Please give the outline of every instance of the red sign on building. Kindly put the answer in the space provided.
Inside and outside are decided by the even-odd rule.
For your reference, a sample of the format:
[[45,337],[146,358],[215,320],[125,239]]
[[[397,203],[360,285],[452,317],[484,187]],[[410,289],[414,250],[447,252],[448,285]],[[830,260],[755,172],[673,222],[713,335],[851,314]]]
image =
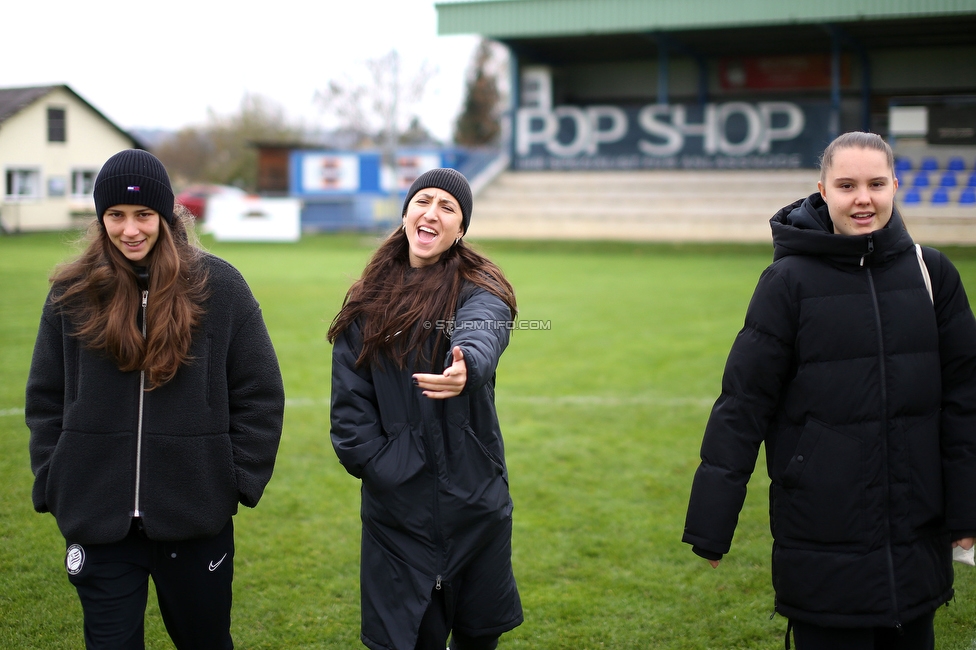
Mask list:
[[[731,57],[721,59],[719,73],[722,90],[774,90],[825,89],[831,87],[831,56],[826,54],[812,54],[808,55],[744,57]],[[840,60],[840,79],[842,87],[850,84],[850,59],[845,55]]]

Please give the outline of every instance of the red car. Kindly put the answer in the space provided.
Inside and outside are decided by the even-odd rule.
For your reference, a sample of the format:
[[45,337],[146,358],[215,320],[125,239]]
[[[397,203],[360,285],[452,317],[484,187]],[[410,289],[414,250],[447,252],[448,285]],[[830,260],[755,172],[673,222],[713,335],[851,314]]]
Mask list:
[[176,196],[176,201],[184,206],[199,220],[203,220],[205,216],[207,200],[212,196],[217,195],[232,195],[243,196],[247,193],[236,187],[232,186],[208,184],[196,184],[191,185],[186,188]]

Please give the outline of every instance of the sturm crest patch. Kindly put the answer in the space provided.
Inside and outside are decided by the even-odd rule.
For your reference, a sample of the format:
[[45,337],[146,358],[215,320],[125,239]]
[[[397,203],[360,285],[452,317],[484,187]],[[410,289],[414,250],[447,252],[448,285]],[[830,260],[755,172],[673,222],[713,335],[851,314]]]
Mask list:
[[80,573],[84,565],[85,557],[85,553],[83,547],[78,544],[73,544],[67,548],[66,553],[65,566],[69,575],[76,575]]

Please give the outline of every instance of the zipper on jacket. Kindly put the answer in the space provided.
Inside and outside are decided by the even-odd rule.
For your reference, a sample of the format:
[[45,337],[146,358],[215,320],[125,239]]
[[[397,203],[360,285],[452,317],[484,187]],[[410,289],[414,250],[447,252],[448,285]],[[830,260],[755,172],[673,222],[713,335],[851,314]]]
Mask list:
[[[903,633],[901,624],[899,620],[896,584],[893,560],[891,532],[888,463],[887,396],[885,356],[881,316],[874,282],[870,267],[866,270],[875,316],[877,331],[880,373],[881,417],[882,468],[884,508],[884,520],[886,536],[885,546],[894,619],[894,626],[899,634]],[[873,239],[869,236],[869,255],[873,250]]]
[[[145,370],[140,370],[137,431],[135,475],[135,489],[133,517],[141,517],[140,506],[141,471],[141,461],[143,418],[145,387]],[[146,316],[148,296],[148,291],[143,290],[141,302],[142,314],[142,334],[145,340],[147,331],[146,324]]]
[[[433,444],[432,430],[434,422],[425,412],[423,402],[421,402],[420,410],[421,432],[425,445],[425,461],[432,474],[432,503],[433,535],[435,544],[439,552],[440,571],[447,565],[446,556],[446,548],[440,528],[439,489],[440,485],[438,472],[437,451]],[[435,590],[440,590],[443,577],[440,572],[436,576]]]
[[[869,235],[867,239],[867,252],[861,256],[860,262],[860,266],[864,267],[865,258],[869,255],[871,255],[874,251],[873,236]],[[873,291],[873,284],[872,286],[872,293]]]

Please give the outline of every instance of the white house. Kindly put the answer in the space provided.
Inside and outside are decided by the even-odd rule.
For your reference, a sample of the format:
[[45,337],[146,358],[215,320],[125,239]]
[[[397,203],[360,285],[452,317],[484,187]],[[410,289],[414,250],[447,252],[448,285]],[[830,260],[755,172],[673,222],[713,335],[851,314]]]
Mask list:
[[144,148],[139,141],[116,125],[65,84],[22,88],[0,88],[0,165],[3,193],[0,204],[0,229],[6,232],[59,229],[83,225],[95,214],[91,188],[102,163],[119,150],[130,148]]

